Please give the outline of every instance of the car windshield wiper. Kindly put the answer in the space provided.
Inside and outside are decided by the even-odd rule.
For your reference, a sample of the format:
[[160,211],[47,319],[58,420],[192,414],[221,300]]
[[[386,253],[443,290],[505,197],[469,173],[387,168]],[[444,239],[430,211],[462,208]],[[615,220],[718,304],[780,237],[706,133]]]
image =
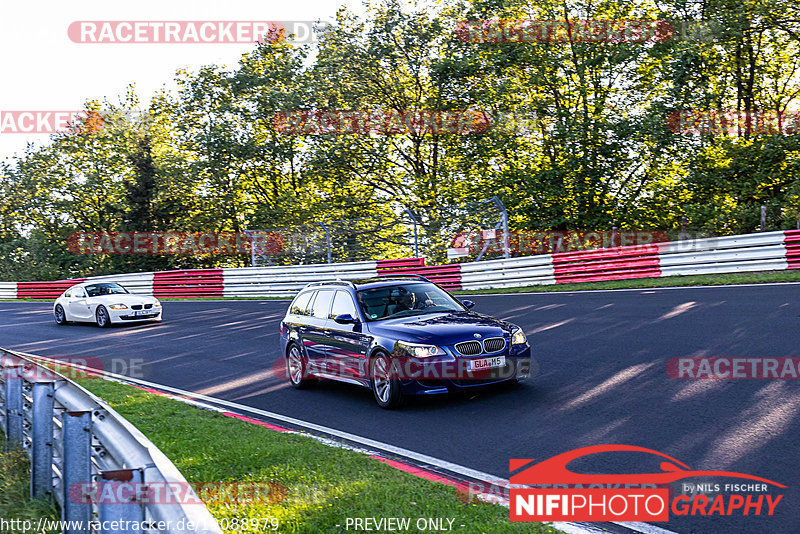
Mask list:
[[395,318],[426,314],[427,313],[432,313],[428,311],[418,310],[405,310],[398,312],[389,316],[384,317],[383,319]]
[[[431,307],[420,309],[408,310],[404,310],[383,318],[384,319],[413,316],[435,313],[446,313],[460,311],[458,310],[441,307],[435,306],[437,307]],[[435,308],[445,308],[443,309],[433,309]]]

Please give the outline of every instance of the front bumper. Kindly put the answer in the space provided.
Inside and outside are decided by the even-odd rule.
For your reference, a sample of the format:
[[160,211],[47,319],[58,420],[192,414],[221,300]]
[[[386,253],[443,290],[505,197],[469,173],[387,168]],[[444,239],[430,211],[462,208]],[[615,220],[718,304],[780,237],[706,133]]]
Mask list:
[[162,321],[162,309],[160,308],[153,310],[135,310],[149,312],[149,313],[141,315],[132,315],[133,310],[129,309],[117,310],[109,309],[109,316],[112,323],[130,323],[152,321]]
[[[445,347],[446,356],[422,360],[413,359],[409,364],[399,366],[403,370],[399,376],[403,394],[417,395],[437,394],[458,391],[516,380],[521,381],[539,375],[539,363],[532,358],[530,345],[511,346],[505,351],[495,354],[484,354],[468,357],[457,355],[452,349]],[[471,372],[467,370],[466,361],[490,357],[502,355],[506,358],[505,366],[492,368],[486,371]]]

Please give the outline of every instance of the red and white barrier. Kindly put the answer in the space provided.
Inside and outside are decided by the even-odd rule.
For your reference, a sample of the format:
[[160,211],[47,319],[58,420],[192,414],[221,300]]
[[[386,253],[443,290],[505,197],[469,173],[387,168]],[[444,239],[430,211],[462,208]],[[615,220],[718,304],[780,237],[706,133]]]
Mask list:
[[85,279],[80,278],[76,279],[70,279],[54,281],[30,282],[17,282],[17,298],[38,298],[55,299],[68,288],[75,284],[83,282]]
[[153,295],[157,297],[202,298],[222,297],[224,293],[224,278],[222,269],[191,269],[193,270],[163,271],[153,273]]
[[[556,283],[569,283],[702,274],[718,274],[748,271],[764,271],[800,268],[800,230],[790,230],[643,245],[639,245],[500,260],[461,264],[463,289],[485,289]],[[548,269],[552,269],[552,278],[547,276]],[[534,264],[539,270],[531,271]]]
[[310,282],[330,280],[354,280],[394,275],[419,274],[450,290],[492,289],[497,288],[686,275],[800,269],[800,230],[782,231],[541,255],[458,264],[426,265],[424,258],[414,258],[344,263],[222,269],[200,269],[124,274],[77,279],[39,282],[0,282],[0,299],[27,298],[54,299],[70,286],[83,281],[117,281],[133,293],[154,295],[160,297],[199,298],[232,297],[290,297]]
[[153,287],[154,273],[149,272],[143,273],[132,273],[91,277],[86,278],[86,281],[107,282],[116,282],[124,286],[130,293],[145,295],[153,295]]
[[461,288],[466,290],[477,289],[488,289],[510,287],[519,287],[531,285],[547,285],[556,283],[554,264],[550,254],[541,255],[458,264],[461,272]]
[[17,299],[17,282],[0,282],[0,299]]
[[597,281],[642,278],[660,276],[658,249],[657,245],[638,245],[605,249],[554,254],[553,261],[556,283],[592,282]]
[[420,275],[425,277],[448,290],[456,290],[461,289],[461,269],[459,264],[454,264],[425,266],[425,258],[408,258],[410,259],[390,260],[379,260],[377,263],[377,272],[379,276],[404,275]]
[[378,277],[377,262],[373,261],[360,262],[282,266],[237,268],[223,269],[224,287],[223,296],[234,297],[288,297],[293,295],[307,284],[311,282],[326,280],[352,280]]

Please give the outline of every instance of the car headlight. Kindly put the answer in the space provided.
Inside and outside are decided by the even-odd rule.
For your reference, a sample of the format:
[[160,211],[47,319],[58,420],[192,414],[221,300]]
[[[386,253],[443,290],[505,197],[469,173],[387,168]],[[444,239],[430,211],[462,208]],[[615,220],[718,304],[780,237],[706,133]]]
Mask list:
[[116,310],[120,310],[127,309],[127,307],[125,304],[119,303],[120,304],[115,304],[108,306],[112,309]]
[[418,358],[424,358],[446,354],[441,348],[435,345],[417,344],[408,342],[398,341],[396,347],[410,356]]
[[153,304],[153,308],[159,308],[161,307],[161,303],[158,301],[157,301]]
[[521,328],[518,328],[512,332],[512,345],[519,345],[527,343],[526,336]]

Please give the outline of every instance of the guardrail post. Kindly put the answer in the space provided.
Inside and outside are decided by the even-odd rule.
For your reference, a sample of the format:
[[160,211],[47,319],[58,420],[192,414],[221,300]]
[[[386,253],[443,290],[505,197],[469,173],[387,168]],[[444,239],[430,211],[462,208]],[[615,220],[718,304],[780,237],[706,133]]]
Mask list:
[[6,426],[7,432],[6,436],[5,451],[22,449],[23,433],[22,385],[22,379],[19,367],[18,365],[6,366],[4,370],[5,376],[6,422]]
[[761,205],[760,210],[760,231],[765,233],[766,229],[766,207],[765,205]]
[[[105,471],[100,474],[99,491],[100,498],[99,507],[99,517],[102,527],[101,534],[116,534],[120,530],[110,528],[114,522],[128,521],[128,525],[141,525],[144,521],[144,506],[136,499],[140,492],[142,480],[142,471],[138,469],[125,469],[123,470]],[[141,534],[143,530],[130,528],[124,532],[128,534]],[[127,484],[131,486],[130,491],[118,491],[120,484]],[[113,491],[104,491],[104,484],[112,484]],[[117,497],[125,495],[126,501],[122,502],[116,501]],[[106,495],[113,495],[112,502],[108,502]]]
[[323,229],[325,233],[326,237],[327,261],[328,264],[332,263],[332,257],[331,238],[331,234],[327,225],[323,222],[317,222]]
[[500,224],[503,232],[503,244],[504,258],[506,259],[510,258],[510,244],[509,235],[508,214],[504,205],[497,195],[489,200],[494,203],[500,212],[501,216]]
[[[91,502],[85,499],[81,488],[91,485],[91,411],[65,411],[62,417],[63,455],[63,496],[62,519],[65,523],[63,534],[81,534],[90,532],[89,525],[92,513]],[[76,528],[79,524],[84,528]]]
[[31,497],[37,499],[52,495],[53,480],[52,460],[53,454],[53,419],[54,397],[54,384],[51,380],[47,382],[33,382],[33,416],[31,482]]
[[409,209],[404,209],[411,219],[413,224],[414,238],[414,258],[419,257],[418,240],[418,234],[417,227],[418,221],[417,216],[413,210]]

